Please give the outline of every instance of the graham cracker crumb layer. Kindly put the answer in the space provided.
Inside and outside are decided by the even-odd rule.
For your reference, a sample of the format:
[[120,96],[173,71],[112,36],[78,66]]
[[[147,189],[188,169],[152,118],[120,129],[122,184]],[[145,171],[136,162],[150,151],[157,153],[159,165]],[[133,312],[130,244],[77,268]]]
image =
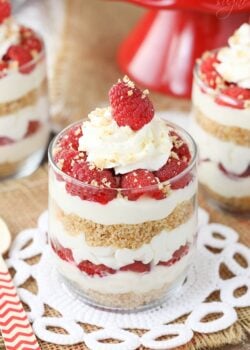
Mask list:
[[168,231],[172,230],[188,221],[195,211],[195,195],[190,200],[184,201],[177,206],[166,218],[159,220],[149,221],[139,224],[125,224],[105,225],[96,223],[90,220],[84,219],[76,215],[70,214],[65,214],[56,203],[51,201],[51,210],[53,210],[56,217],[63,225],[66,232],[70,235],[75,236],[84,233],[86,242],[90,246],[99,247],[112,246],[118,248],[136,249],[151,241],[153,237],[159,234],[163,229]]
[[[250,147],[250,130],[245,129],[237,127],[229,126],[224,125],[216,122],[215,121],[208,118],[196,107],[194,107],[194,116],[197,123],[206,131],[221,140],[224,141],[228,142],[232,142],[236,144],[241,146]],[[237,111],[236,109],[236,113],[237,115]]]
[[213,200],[217,203],[223,208],[229,211],[237,212],[239,213],[243,213],[250,212],[250,196],[240,197],[225,197],[217,193],[212,190],[207,186],[203,184],[199,184],[200,188]]
[[42,82],[38,88],[34,89],[18,99],[10,102],[0,104],[0,118],[5,115],[12,114],[24,108],[34,105],[40,97],[46,95],[47,93],[47,79],[45,78]]

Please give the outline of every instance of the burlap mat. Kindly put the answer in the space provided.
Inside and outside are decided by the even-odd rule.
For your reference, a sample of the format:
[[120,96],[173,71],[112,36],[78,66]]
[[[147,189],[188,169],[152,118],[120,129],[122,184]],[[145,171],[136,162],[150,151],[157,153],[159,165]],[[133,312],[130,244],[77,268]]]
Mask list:
[[[70,122],[86,116],[89,111],[107,100],[107,92],[109,87],[121,74],[115,62],[116,52],[119,44],[136,21],[142,10],[125,4],[93,0],[61,0],[66,2],[66,14],[61,48],[58,52],[55,79],[50,82],[52,104],[57,107],[58,113],[52,117],[59,127],[63,127]],[[0,215],[6,220],[12,233],[13,237],[23,229],[36,226],[38,216],[47,208],[47,166],[45,165],[29,178],[9,181],[0,184]],[[180,348],[184,350],[207,349],[223,346],[227,344],[239,344],[245,341],[250,331],[250,308],[242,308],[238,310],[239,321],[225,331],[210,335],[196,334],[189,344]],[[210,208],[200,195],[200,204],[210,212],[212,221],[219,222],[232,226],[240,233],[241,241],[250,247],[250,220],[235,218]],[[180,109],[189,109],[188,101],[172,99],[153,94],[151,95],[157,109],[175,108]],[[84,350],[88,348],[83,344],[72,346],[57,346],[40,341],[41,348],[45,350],[57,350],[64,349]],[[37,291],[33,281],[29,280],[24,286],[33,292]],[[59,316],[56,311],[46,307],[46,316]],[[85,331],[94,331],[96,327],[86,324],[82,325]],[[248,350],[250,346],[241,344],[237,349]],[[218,300],[219,296],[214,293],[208,300]],[[3,343],[0,337],[0,350],[4,349]],[[224,275],[229,276],[231,272],[224,270]],[[137,334],[143,334],[142,330],[134,330]],[[64,332],[58,328],[56,332]],[[140,346],[140,350],[147,350]]]

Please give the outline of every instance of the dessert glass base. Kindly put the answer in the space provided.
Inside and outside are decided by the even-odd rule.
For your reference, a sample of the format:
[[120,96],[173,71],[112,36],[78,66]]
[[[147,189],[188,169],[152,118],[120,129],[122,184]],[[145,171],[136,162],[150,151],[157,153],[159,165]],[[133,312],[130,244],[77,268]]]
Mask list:
[[0,180],[3,180],[13,178],[17,178],[27,176],[33,173],[39,166],[40,165],[46,151],[42,148],[34,153],[30,156],[23,160],[15,162],[16,163],[10,163],[0,164]]
[[250,217],[250,211],[249,213],[250,203],[250,197],[241,198],[233,197],[225,197],[216,193],[209,188],[205,185],[199,183],[199,190],[202,194],[208,204],[212,207],[218,210],[220,210],[224,212],[228,212],[228,214],[236,216],[245,217]]
[[158,290],[153,290],[147,293],[143,294],[128,293],[120,294],[112,294],[108,295],[99,293],[92,291],[84,293],[82,289],[75,283],[63,276],[60,270],[58,270],[58,277],[64,290],[75,298],[77,297],[80,301],[92,307],[102,310],[121,313],[131,313],[149,310],[153,308],[159,307],[172,295],[180,290],[185,283],[187,276],[188,268],[186,268],[175,281],[175,282]]

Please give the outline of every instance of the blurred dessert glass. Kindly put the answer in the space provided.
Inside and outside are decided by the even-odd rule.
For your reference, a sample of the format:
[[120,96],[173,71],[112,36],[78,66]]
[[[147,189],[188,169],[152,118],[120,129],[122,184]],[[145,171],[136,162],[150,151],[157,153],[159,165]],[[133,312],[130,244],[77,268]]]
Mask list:
[[16,23],[11,16],[11,11],[9,1],[0,2],[0,179],[28,175],[38,167],[43,157],[48,140],[49,133],[48,112],[48,103],[46,69],[44,45],[43,41],[39,35],[30,29]]
[[209,199],[221,207],[231,211],[250,213],[250,24],[244,24],[229,38],[228,47],[224,47],[216,51],[206,52],[197,63],[194,70],[192,101],[192,133],[199,147],[200,157],[198,172],[199,180],[201,187]]

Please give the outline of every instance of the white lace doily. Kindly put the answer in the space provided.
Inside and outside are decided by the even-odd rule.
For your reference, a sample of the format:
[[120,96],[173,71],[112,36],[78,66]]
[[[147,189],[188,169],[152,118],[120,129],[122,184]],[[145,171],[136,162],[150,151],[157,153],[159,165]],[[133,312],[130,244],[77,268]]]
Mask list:
[[[199,208],[198,250],[188,275],[187,281],[178,295],[173,295],[160,307],[132,314],[113,313],[109,311],[101,311],[85,304],[63,287],[61,281],[51,263],[47,241],[47,211],[39,217],[37,228],[24,230],[16,238],[12,245],[7,262],[9,267],[13,267],[16,271],[14,282],[18,289],[21,300],[29,306],[30,310],[28,314],[36,334],[42,340],[56,344],[69,345],[85,342],[90,349],[97,350],[133,350],[138,348],[141,344],[150,349],[171,349],[189,342],[193,336],[193,332],[212,333],[225,329],[237,321],[237,314],[234,307],[245,307],[250,306],[250,250],[238,242],[238,235],[233,229],[220,224],[208,223],[209,219],[208,214],[203,210]],[[30,276],[35,279],[39,290],[36,295],[20,287]],[[232,278],[223,281],[219,271],[223,262],[233,274]],[[44,317],[45,304],[60,312],[63,317]],[[103,329],[88,333],[78,324],[79,322],[97,325]],[[220,302],[206,302],[206,298],[215,290],[220,290]],[[214,313],[219,313],[223,315],[218,319],[202,323],[204,316]],[[244,268],[234,259],[237,252],[247,261],[248,267]],[[248,287],[246,293],[236,298],[233,291],[244,286]],[[184,324],[176,324],[172,322],[184,314],[189,314]],[[29,265],[26,260],[41,254],[41,258],[37,264]],[[149,330],[141,336],[129,331],[129,328],[144,329]],[[49,327],[65,328],[67,334],[56,334]],[[112,344],[99,341],[110,338],[116,339],[121,342]],[[176,335],[170,339],[162,341],[156,339],[164,335]],[[207,247],[216,248],[216,254],[211,252]]]

